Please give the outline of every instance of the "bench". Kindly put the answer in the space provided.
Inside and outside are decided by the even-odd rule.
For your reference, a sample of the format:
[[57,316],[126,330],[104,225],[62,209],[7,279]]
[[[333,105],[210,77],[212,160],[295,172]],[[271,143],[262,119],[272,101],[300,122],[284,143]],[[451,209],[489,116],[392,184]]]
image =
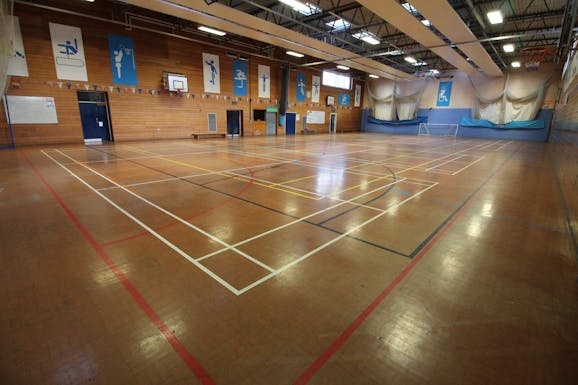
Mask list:
[[201,139],[220,138],[225,138],[227,134],[223,133],[193,133],[192,136],[195,139]]

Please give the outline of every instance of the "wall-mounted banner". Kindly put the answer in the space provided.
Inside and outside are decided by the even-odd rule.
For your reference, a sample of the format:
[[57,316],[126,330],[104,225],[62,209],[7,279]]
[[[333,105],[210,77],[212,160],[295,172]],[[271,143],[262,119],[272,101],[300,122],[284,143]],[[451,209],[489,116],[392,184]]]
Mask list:
[[204,92],[213,93],[220,93],[220,77],[219,56],[210,54],[204,53],[202,57],[203,63],[204,87]]
[[270,98],[270,67],[263,65],[258,65],[258,98]]
[[14,34],[11,44],[11,52],[9,52],[7,75],[16,76],[29,77],[26,58],[18,17],[12,16],[8,16],[8,23],[13,22]]
[[361,103],[361,85],[356,85],[355,88],[354,103],[354,107],[360,107]]
[[304,102],[305,101],[306,89],[306,75],[303,73],[297,73],[296,80],[296,101],[300,102]]
[[311,97],[311,101],[314,103],[319,103],[320,97],[321,78],[318,76],[312,76],[312,84]]
[[350,95],[348,94],[339,94],[338,103],[340,105],[345,106],[349,106],[350,104]]
[[449,107],[450,103],[451,94],[452,88],[452,81],[444,81],[439,83],[439,87],[437,99],[437,106],[442,107]]
[[247,96],[247,82],[248,84],[247,76],[247,62],[245,61],[235,59],[233,62],[233,73],[234,95],[237,96]]
[[49,23],[50,34],[51,36],[54,60],[58,79],[69,80],[88,81],[81,29],[76,27],[52,23]]
[[113,81],[114,84],[133,85],[137,85],[138,83],[133,38],[119,35],[108,34],[108,37],[112,75]]

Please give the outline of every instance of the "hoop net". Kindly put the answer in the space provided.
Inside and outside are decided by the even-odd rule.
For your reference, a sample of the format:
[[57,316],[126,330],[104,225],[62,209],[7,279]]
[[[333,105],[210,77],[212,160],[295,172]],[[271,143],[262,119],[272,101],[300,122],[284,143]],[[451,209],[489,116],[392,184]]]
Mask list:
[[546,61],[553,55],[555,51],[555,47],[538,46],[540,47],[531,47],[525,48],[520,50],[525,69],[529,72],[538,71],[541,63]]
[[448,136],[453,137],[457,136],[459,125],[457,124],[433,123],[420,123],[419,125],[418,136]]

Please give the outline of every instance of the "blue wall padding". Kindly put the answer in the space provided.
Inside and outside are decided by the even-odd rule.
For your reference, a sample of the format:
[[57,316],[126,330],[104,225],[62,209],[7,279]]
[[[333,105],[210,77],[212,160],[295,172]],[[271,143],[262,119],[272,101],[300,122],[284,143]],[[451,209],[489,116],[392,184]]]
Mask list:
[[428,122],[428,118],[424,116],[419,116],[415,119],[409,120],[396,120],[392,121],[388,120],[380,120],[375,118],[371,116],[368,116],[368,122],[375,124],[378,124],[386,126],[400,126],[419,125],[419,123],[424,123]]
[[[551,122],[553,114],[553,109],[541,109],[536,119],[544,122],[545,127],[541,129],[529,130],[508,130],[492,128],[468,127],[459,127],[458,136],[465,137],[496,139],[539,141],[546,141],[548,136],[548,128]],[[472,114],[472,109],[431,108],[433,109],[419,109],[418,116],[428,117],[428,123],[442,123],[459,124],[463,117],[471,118]],[[362,132],[378,132],[385,133],[417,135],[419,128],[419,124],[407,126],[385,126],[368,122],[370,110],[363,110],[362,115]]]
[[528,130],[545,129],[545,122],[542,120],[516,121],[514,121],[504,124],[496,124],[488,120],[482,119],[478,119],[478,120],[466,117],[463,117],[460,122],[460,127],[468,127],[489,128],[502,129],[507,130],[511,129],[524,130]]

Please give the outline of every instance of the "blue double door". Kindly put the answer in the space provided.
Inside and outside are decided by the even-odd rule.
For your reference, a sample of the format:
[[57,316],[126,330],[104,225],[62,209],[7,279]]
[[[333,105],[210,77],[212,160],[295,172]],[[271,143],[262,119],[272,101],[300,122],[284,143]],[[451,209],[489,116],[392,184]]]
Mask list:
[[83,134],[85,140],[101,139],[103,141],[112,141],[113,137],[110,125],[109,118],[108,107],[106,102],[79,101],[79,107],[81,118]]

